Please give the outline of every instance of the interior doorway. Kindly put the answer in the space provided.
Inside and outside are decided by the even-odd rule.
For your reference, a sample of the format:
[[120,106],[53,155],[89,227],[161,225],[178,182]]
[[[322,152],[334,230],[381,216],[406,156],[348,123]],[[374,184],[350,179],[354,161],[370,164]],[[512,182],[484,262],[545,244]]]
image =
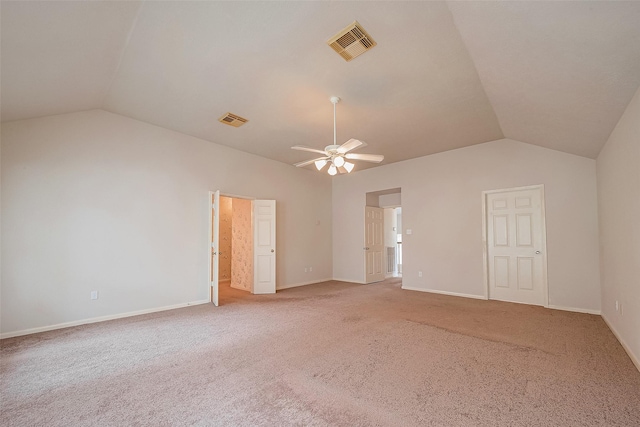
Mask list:
[[384,236],[385,258],[385,278],[394,277],[402,277],[402,235],[401,231],[402,221],[402,207],[384,207]]
[[402,271],[402,252],[401,187],[366,193],[365,221],[365,237],[363,250],[365,254],[365,283],[375,283],[390,277],[401,277]]
[[253,292],[253,240],[252,217],[252,200],[249,199],[220,195],[219,239],[218,258],[219,258],[218,281],[220,286],[228,286],[246,292]]
[[259,200],[240,196],[222,195],[217,191],[209,193],[210,209],[209,245],[210,257],[209,267],[210,299],[215,306],[219,305],[221,295],[220,288],[232,289],[259,294],[275,293],[276,282],[275,259],[276,240],[275,231],[276,218],[275,213],[275,200]]

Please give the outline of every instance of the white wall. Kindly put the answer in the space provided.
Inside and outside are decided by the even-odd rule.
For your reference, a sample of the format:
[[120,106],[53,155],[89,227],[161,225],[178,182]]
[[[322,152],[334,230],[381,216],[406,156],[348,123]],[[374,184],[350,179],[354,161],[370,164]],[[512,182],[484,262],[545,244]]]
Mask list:
[[[356,282],[364,282],[362,243],[364,238],[364,215],[365,193],[392,187],[402,187],[403,254],[403,287],[479,296],[484,295],[482,255],[482,191],[538,184],[545,184],[548,263],[549,301],[552,306],[595,312],[600,310],[598,231],[595,160],[585,158],[510,140],[504,139],[370,169],[347,175],[335,176],[333,182],[333,217],[341,219],[333,224],[333,258],[334,278]],[[418,277],[418,270],[424,271],[423,278]],[[413,230],[411,235],[406,234],[407,229]]]
[[401,206],[401,192],[396,193],[381,195],[379,197],[378,205],[383,208],[390,207],[396,207]]
[[[208,191],[219,189],[224,193],[277,200],[277,284],[282,287],[326,279],[332,276],[331,253],[331,184],[328,176],[286,165],[100,110],[2,123],[2,299],[1,330],[5,337],[18,331],[208,299],[208,224]],[[89,300],[90,290],[100,291],[98,300]],[[313,266],[313,273],[304,273],[304,266]]]
[[[597,159],[597,177],[599,201],[601,273],[602,293],[602,315],[634,360],[640,370],[640,171],[640,90],[639,88]],[[616,299],[622,304],[622,312],[616,311],[615,304]]]

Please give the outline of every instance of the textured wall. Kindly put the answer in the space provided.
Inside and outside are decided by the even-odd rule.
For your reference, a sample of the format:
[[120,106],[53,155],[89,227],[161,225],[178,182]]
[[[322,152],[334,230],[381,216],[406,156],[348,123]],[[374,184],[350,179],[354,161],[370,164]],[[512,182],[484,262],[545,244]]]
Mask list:
[[[364,239],[364,206],[367,192],[390,188],[401,187],[403,230],[412,229],[412,235],[403,235],[403,286],[419,289],[441,291],[478,296],[483,296],[482,191],[538,184],[545,184],[549,304],[560,307],[599,312],[600,298],[597,201],[595,160],[551,150],[516,141],[504,139],[383,166],[333,178],[333,261],[335,278],[356,281],[364,281],[364,265],[362,247]],[[423,271],[423,276],[419,278],[418,271]]]
[[231,264],[232,274],[231,286],[235,288],[251,291],[253,286],[253,244],[252,211],[252,204],[251,200],[243,199],[233,199],[233,206],[232,235],[232,257]]
[[231,281],[231,267],[232,245],[232,207],[233,199],[228,197],[220,196],[220,208],[219,231],[219,268],[218,281]]
[[[634,357],[636,365],[640,370],[640,227],[638,222],[640,218],[640,90],[639,88],[597,159],[597,169],[601,256],[602,302],[602,314],[626,348]],[[616,300],[620,304],[616,311]]]
[[[331,183],[328,175],[297,168],[101,110],[82,112],[2,123],[1,192],[2,261],[1,282],[1,332],[6,336],[148,310],[167,308],[208,299],[210,290],[208,265],[210,257],[209,215],[210,211],[209,190],[278,201],[277,238],[277,288],[324,280],[331,277]],[[99,290],[99,300],[90,300],[91,290]],[[311,265],[314,272],[304,273],[304,265]]]

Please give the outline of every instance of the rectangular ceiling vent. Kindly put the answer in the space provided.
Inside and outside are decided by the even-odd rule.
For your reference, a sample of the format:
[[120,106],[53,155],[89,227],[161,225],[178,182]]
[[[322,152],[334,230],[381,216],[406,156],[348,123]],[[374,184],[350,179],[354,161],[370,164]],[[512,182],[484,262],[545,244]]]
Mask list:
[[236,127],[239,127],[248,122],[248,119],[238,116],[229,112],[218,119],[221,123]]
[[326,43],[348,62],[349,61],[371,49],[377,44],[356,20],[326,42]]

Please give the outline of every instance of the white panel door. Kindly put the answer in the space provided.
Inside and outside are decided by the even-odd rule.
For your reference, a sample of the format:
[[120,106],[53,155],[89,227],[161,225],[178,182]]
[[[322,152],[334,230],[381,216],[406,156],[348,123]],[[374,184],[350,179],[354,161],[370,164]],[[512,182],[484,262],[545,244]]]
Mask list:
[[385,279],[384,259],[384,209],[375,207],[365,206],[365,245],[364,249],[365,253],[365,283],[371,283],[381,281]]
[[487,219],[487,258],[489,278],[489,298],[498,300],[546,306],[548,304],[544,250],[546,246],[543,219],[542,188],[532,188],[509,191],[488,193],[486,201]]
[[276,258],[275,254],[276,244],[276,205],[275,200],[253,200],[254,247],[254,279],[253,294],[271,294],[276,292]]
[[210,268],[211,300],[215,306],[219,306],[219,286],[218,282],[219,268],[219,259],[218,255],[219,245],[219,220],[220,214],[219,210],[220,202],[220,192],[216,190],[215,194],[210,192],[211,209],[210,220]]

